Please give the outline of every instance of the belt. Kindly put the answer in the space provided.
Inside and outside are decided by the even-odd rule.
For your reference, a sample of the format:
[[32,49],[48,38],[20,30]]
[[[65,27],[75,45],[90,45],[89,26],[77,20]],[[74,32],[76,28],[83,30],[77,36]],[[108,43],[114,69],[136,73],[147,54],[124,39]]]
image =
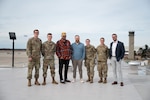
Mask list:
[[115,57],[117,56],[113,56],[111,57]]

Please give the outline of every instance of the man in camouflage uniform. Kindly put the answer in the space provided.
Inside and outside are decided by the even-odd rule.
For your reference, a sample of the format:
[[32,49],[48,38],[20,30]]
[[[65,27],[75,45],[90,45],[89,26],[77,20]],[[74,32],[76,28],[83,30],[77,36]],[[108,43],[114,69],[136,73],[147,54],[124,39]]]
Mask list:
[[96,48],[97,52],[97,60],[98,64],[97,68],[99,73],[100,80],[97,82],[101,83],[104,82],[102,83],[107,83],[107,72],[108,68],[107,64],[108,52],[109,54],[108,49],[108,48],[104,43],[105,39],[104,41],[104,38],[100,38],[100,42],[101,44]]
[[27,75],[28,82],[28,86],[32,86],[31,85],[32,74],[33,68],[35,68],[35,76],[34,74],[35,80],[35,85],[40,85],[40,83],[38,81],[39,75],[40,61],[41,53],[42,43],[41,39],[38,38],[39,32],[39,30],[35,29],[37,30],[32,31],[34,32],[34,37],[30,38],[27,43],[27,47],[26,51],[28,58],[28,77]]
[[51,73],[52,81],[53,84],[58,84],[55,80],[54,76],[55,78],[55,68],[54,59],[54,55],[56,51],[56,45],[52,40],[51,42],[52,38],[52,34],[50,33],[48,33],[47,36],[48,40],[42,44],[42,55],[44,56],[43,63],[43,77],[44,79],[42,85],[46,85],[46,80],[47,74],[48,66],[50,66]]
[[95,47],[90,44],[90,40],[88,39],[86,39],[85,53],[85,65],[87,69],[88,80],[85,82],[88,82],[93,83],[94,71],[95,62],[96,54],[95,56],[96,52],[96,51]]

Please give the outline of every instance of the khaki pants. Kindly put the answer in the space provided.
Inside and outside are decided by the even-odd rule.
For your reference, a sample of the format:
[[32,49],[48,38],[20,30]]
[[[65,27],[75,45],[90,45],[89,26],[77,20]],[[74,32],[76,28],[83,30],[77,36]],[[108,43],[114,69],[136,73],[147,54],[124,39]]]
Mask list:
[[50,67],[51,76],[54,77],[55,75],[55,68],[54,59],[43,59],[43,77],[47,77],[47,73],[48,67],[49,65]]
[[98,61],[98,65],[97,68],[99,73],[99,77],[102,78],[107,78],[107,72],[108,70],[107,61],[101,61],[103,62]]
[[40,58],[38,58],[34,59],[36,58],[32,59],[32,61],[29,61],[28,64],[28,72],[27,79],[32,79],[32,73],[34,67],[35,69],[35,73],[34,77],[37,78],[39,78],[39,74],[40,62]]

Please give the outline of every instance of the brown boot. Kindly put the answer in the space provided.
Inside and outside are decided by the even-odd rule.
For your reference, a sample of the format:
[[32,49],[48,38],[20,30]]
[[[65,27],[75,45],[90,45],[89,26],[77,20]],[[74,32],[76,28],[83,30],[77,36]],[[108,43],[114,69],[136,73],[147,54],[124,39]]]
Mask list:
[[101,77],[99,81],[98,82],[98,83],[102,83],[103,81],[103,79]]
[[86,82],[90,82],[90,76],[88,74],[88,80],[87,78]]
[[107,83],[107,79],[105,77],[103,82],[104,84]]
[[90,78],[90,83],[93,83],[93,77]]
[[54,77],[52,77],[53,81],[52,79],[52,84],[58,84],[58,82],[56,82]]
[[31,84],[31,79],[28,79],[28,85],[30,88]]
[[42,84],[42,85],[46,85],[46,78],[45,76]]
[[40,82],[39,84],[37,77],[35,80],[35,85],[40,85]]

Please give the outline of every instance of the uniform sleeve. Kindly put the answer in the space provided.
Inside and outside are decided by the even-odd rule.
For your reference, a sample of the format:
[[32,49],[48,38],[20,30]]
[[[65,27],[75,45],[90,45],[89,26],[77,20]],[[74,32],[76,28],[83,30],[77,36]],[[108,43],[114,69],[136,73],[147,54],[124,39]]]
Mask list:
[[56,52],[56,44],[54,42],[54,52]]
[[28,57],[32,57],[32,46],[31,39],[29,39],[27,43],[26,53]]
[[106,51],[106,57],[109,58],[109,50],[107,46]]
[[96,51],[97,51],[95,47],[93,46],[94,58],[95,60],[96,58]]
[[98,55],[97,51],[99,50],[97,50],[98,46],[95,50],[96,50],[95,57],[95,59],[97,59],[97,55]]
[[46,55],[45,54],[45,46],[43,42],[42,47],[42,56]]
[[40,38],[41,46],[40,50],[42,53],[42,40]]

